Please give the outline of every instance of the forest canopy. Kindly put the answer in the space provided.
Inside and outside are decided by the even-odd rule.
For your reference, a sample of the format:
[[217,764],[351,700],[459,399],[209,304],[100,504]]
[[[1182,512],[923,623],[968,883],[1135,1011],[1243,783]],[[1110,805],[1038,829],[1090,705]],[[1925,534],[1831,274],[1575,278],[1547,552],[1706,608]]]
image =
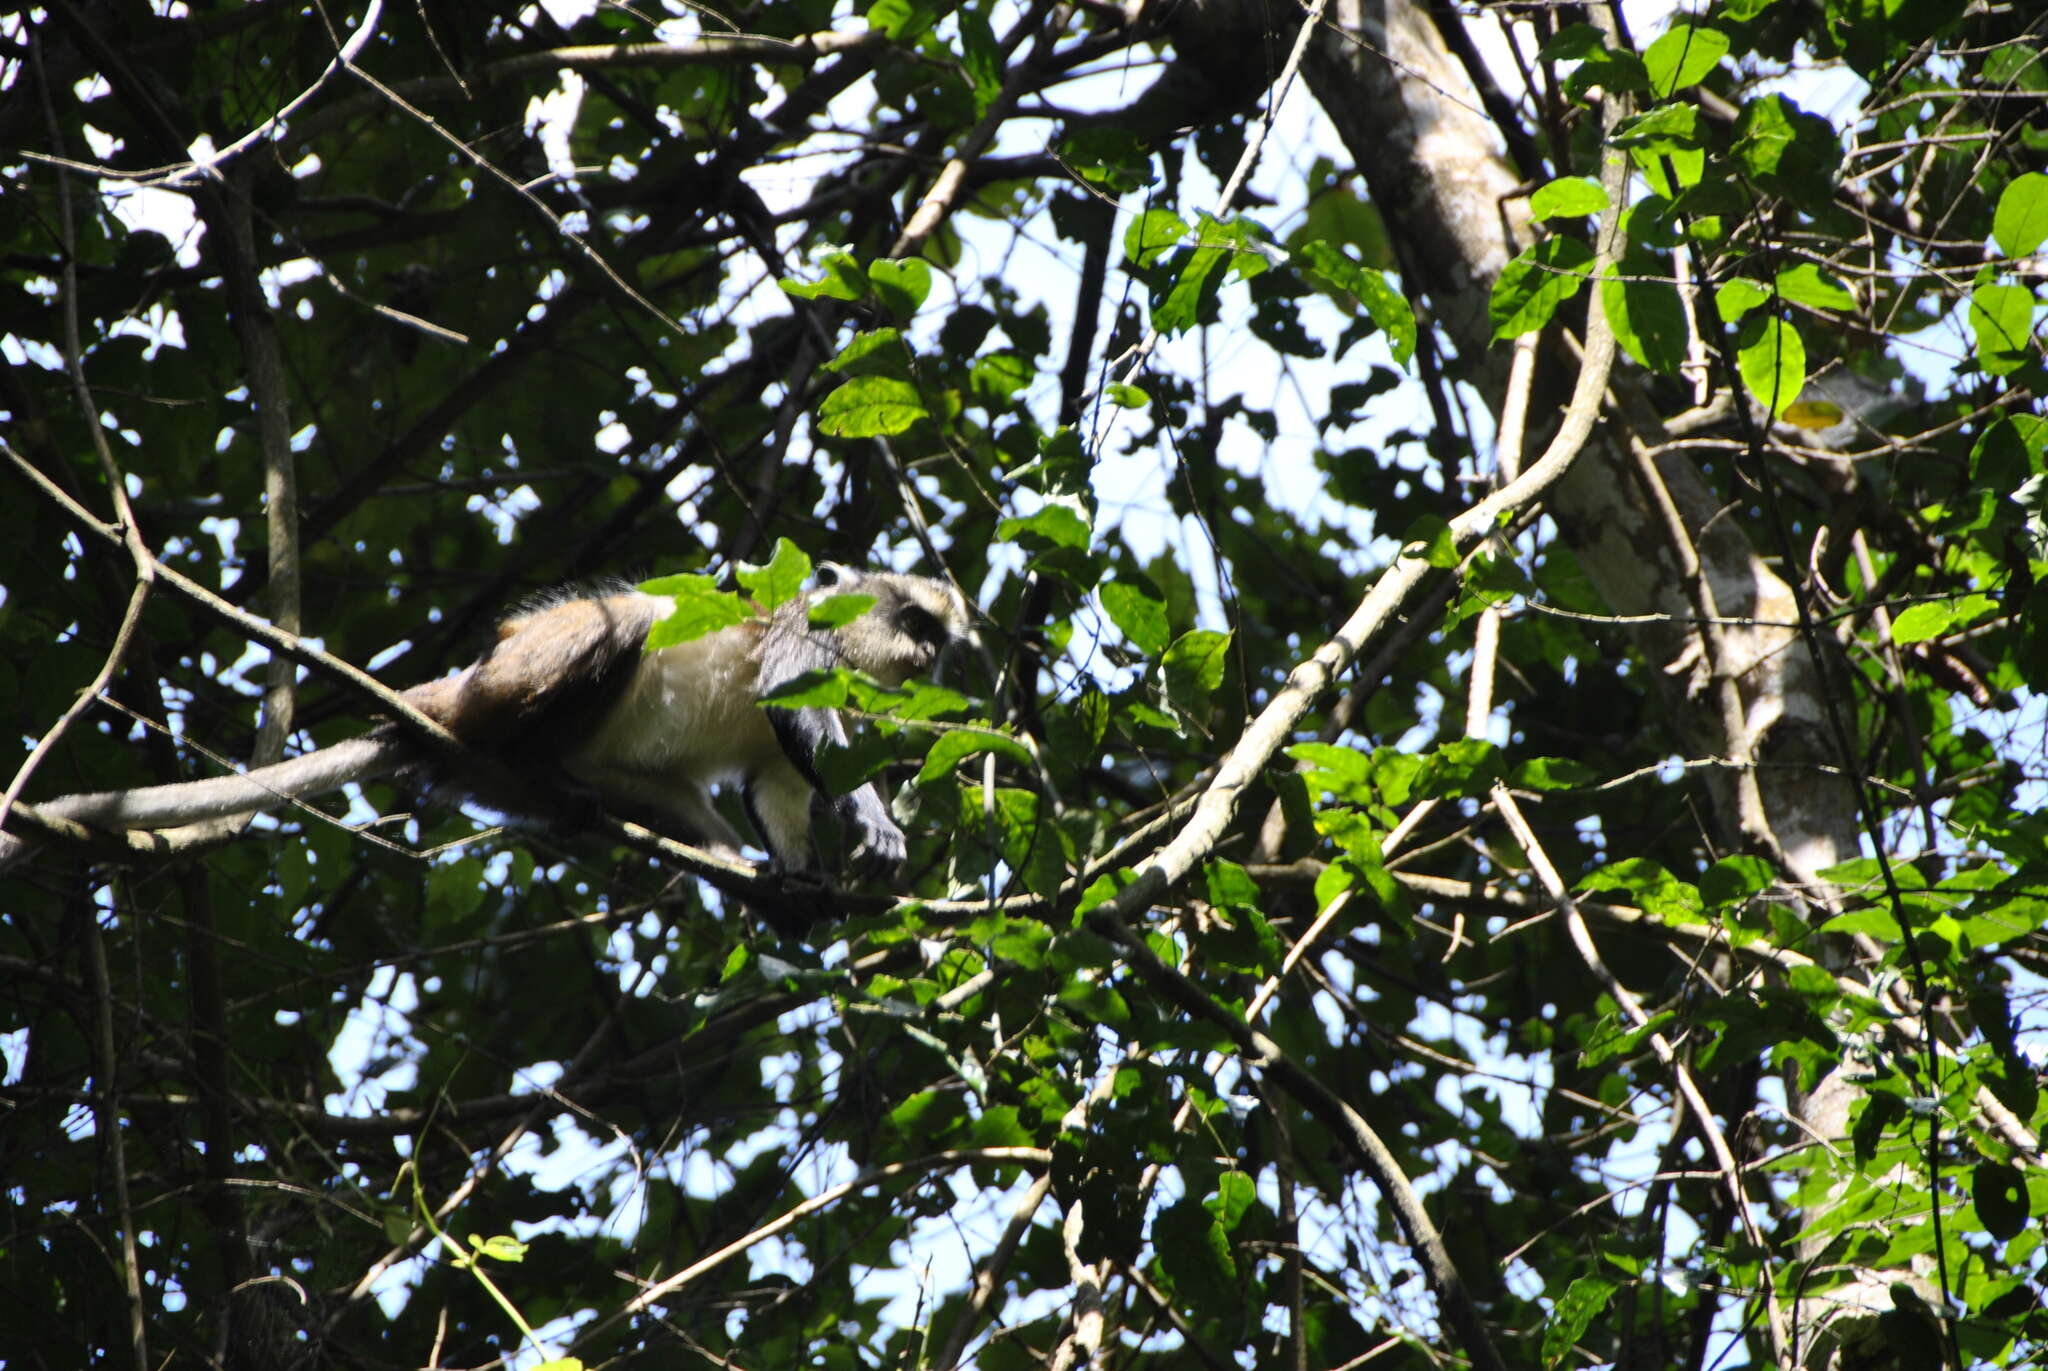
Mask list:
[[[2039,1365],[2048,1351],[2048,982],[2047,9],[1961,0],[1706,0],[1676,5],[1416,0],[413,0],[62,0],[0,17],[0,692],[12,754],[0,822],[34,851],[0,872],[0,1365],[423,1367],[1854,1368]],[[389,729],[458,778],[509,767],[407,718],[398,692],[474,661],[502,616],[559,589],[645,583],[677,601],[679,636],[745,620],[828,562],[937,577],[974,606],[974,640],[928,682],[821,672],[777,702],[838,710],[854,737],[819,760],[825,789],[880,785],[910,846],[896,878],[797,883],[586,805],[507,813],[398,776],[250,820],[111,834],[50,821],[48,799],[219,775]]]

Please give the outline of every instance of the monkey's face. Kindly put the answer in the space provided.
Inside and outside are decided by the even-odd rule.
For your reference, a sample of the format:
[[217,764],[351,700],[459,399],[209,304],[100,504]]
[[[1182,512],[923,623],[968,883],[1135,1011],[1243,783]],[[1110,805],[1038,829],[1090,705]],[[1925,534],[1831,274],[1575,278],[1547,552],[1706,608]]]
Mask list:
[[928,578],[891,574],[860,574],[827,563],[819,579],[821,588],[837,593],[870,595],[875,601],[869,610],[838,631],[842,650],[849,663],[887,685],[896,686],[913,676],[928,675],[936,668],[946,648],[966,635],[968,621],[965,603],[957,591],[946,583]]

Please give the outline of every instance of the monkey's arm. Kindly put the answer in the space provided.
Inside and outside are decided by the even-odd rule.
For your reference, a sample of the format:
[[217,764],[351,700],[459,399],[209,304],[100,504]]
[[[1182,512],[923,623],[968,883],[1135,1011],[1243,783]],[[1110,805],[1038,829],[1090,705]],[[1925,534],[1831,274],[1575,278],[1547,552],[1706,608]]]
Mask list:
[[[872,784],[865,784],[831,800],[834,812],[855,837],[848,864],[862,876],[884,876],[899,867],[907,854],[906,840]],[[816,793],[826,793],[816,766],[816,754],[827,742],[844,747],[849,739],[837,711],[820,707],[781,708],[770,704],[765,711],[785,757]],[[839,663],[831,647],[809,634],[776,635],[766,646],[760,665],[756,691],[764,696],[806,672],[829,669]],[[771,818],[767,827],[777,827]]]
[[[110,830],[159,829],[254,813],[396,771],[409,760],[412,750],[396,740],[372,736],[350,740],[246,773],[151,787],[68,795],[35,805],[40,814]],[[27,840],[0,833],[0,869],[25,856],[32,846]]]

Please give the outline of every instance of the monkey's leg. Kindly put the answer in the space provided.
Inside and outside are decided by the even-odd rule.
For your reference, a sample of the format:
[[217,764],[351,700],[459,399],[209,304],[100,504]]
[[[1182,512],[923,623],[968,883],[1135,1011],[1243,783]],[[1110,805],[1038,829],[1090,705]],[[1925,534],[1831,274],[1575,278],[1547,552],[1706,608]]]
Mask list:
[[811,805],[816,793],[810,782],[792,766],[779,760],[746,779],[744,791],[746,808],[775,862],[786,871],[806,871],[816,868],[811,825]]
[[[819,708],[789,709],[771,708],[765,711],[782,754],[779,764],[766,765],[758,775],[764,783],[773,777],[775,794],[767,803],[782,810],[781,818],[770,818],[766,827],[796,831],[794,782],[800,781],[811,793],[822,793],[823,785],[812,760],[825,744],[847,745],[847,734],[835,711]],[[908,851],[904,834],[894,822],[874,786],[869,783],[831,801],[852,842],[847,864],[855,873],[868,877],[885,877],[899,867]],[[808,833],[808,796],[804,803],[804,834]]]

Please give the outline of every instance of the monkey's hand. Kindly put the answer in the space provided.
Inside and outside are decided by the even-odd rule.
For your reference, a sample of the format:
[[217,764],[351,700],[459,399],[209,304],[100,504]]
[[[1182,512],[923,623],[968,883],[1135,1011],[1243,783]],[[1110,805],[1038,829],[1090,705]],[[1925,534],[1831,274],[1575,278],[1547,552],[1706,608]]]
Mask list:
[[872,785],[864,785],[840,800],[840,816],[852,842],[847,864],[853,873],[864,878],[877,879],[889,877],[902,865],[907,854],[906,836],[891,817]]

